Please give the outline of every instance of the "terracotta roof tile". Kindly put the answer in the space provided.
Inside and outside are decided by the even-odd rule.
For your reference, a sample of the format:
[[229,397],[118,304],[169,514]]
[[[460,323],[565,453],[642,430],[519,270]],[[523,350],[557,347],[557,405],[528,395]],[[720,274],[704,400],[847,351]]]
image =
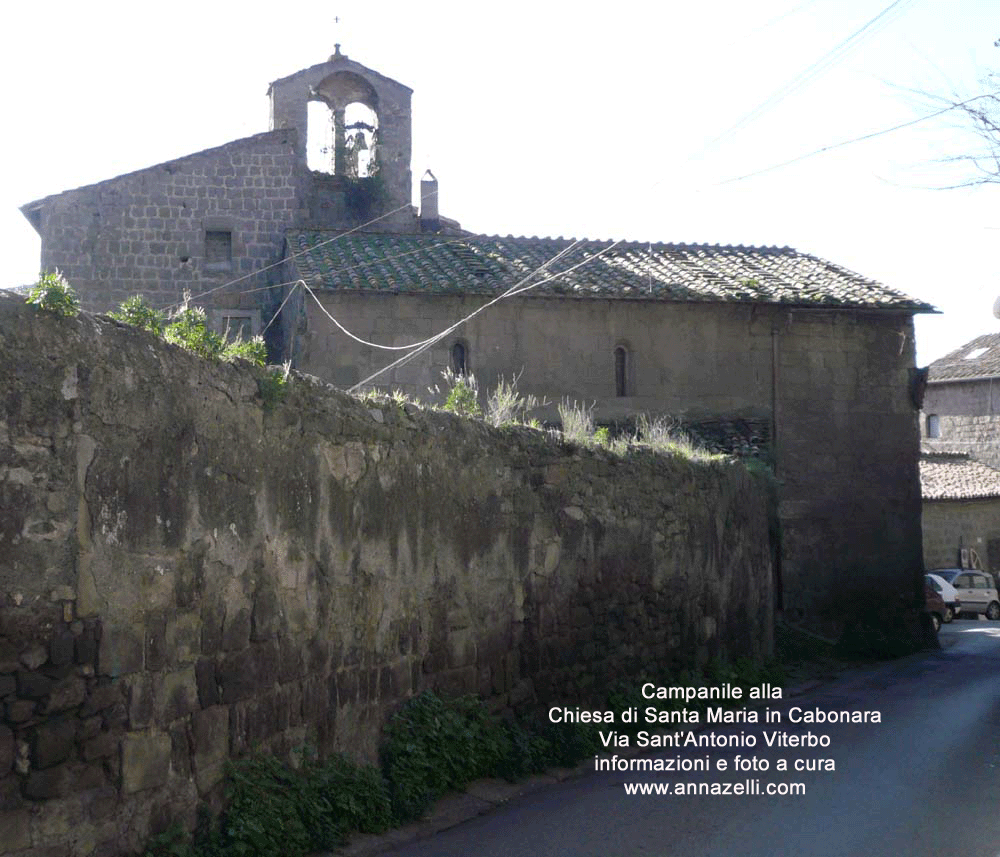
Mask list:
[[921,491],[923,500],[974,499],[1000,497],[1000,471],[971,459],[967,453],[951,453],[936,452],[921,454],[920,465]]
[[928,382],[934,382],[957,380],[972,380],[981,378],[1000,377],[1000,333],[982,335],[929,365]]
[[[930,313],[934,308],[839,266],[789,248],[667,244],[622,243],[598,258],[597,254],[611,243],[587,240],[551,266],[552,272],[562,271],[595,256],[594,260],[559,278],[535,287],[528,294],[668,301],[734,302],[886,309]],[[286,236],[299,275],[313,286],[332,289],[451,294],[495,294],[503,292],[573,243],[570,239],[482,236],[459,237],[376,233],[337,234],[328,232],[292,230]]]

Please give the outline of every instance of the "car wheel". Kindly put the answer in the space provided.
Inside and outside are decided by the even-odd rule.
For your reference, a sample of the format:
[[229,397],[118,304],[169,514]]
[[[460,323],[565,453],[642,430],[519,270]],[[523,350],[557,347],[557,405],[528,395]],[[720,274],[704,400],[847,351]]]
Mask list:
[[937,613],[930,613],[933,628],[936,634],[939,631],[942,623],[941,618]]
[[994,601],[989,604],[986,611],[986,617],[991,620],[996,620],[1000,619],[1000,603]]
[[954,611],[951,606],[946,606],[943,621],[946,624],[952,622],[955,617]]

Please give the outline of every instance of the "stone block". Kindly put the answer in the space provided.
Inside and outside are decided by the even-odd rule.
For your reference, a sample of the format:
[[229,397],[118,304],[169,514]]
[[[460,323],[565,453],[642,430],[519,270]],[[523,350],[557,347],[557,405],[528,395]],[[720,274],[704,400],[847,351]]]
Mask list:
[[65,761],[73,754],[76,736],[76,719],[63,719],[46,722],[37,727],[31,741],[32,747],[32,762],[34,767],[38,769],[47,769]]
[[122,788],[126,795],[165,785],[169,775],[172,747],[169,735],[156,732],[134,732],[125,736],[122,742],[121,759]]
[[30,813],[26,810],[19,810],[11,812],[0,812],[0,854],[10,853],[31,847],[30,822]]
[[23,651],[20,655],[19,660],[22,666],[29,671],[33,671],[38,669],[45,664],[48,658],[48,652],[44,645],[36,644]]
[[122,689],[124,685],[118,683],[99,685],[91,689],[79,712],[81,717],[88,717],[105,710],[122,701]]
[[120,742],[118,737],[108,732],[102,732],[97,735],[84,742],[82,746],[82,753],[84,760],[89,762],[110,757],[114,755],[118,752]]
[[140,673],[130,676],[126,681],[128,700],[128,722],[130,730],[141,729],[151,725],[156,711],[154,682],[152,676]]
[[82,665],[90,665],[94,663],[97,656],[98,646],[96,637],[93,629],[87,628],[75,639],[75,662]]
[[6,720],[11,723],[19,724],[31,720],[34,715],[37,703],[31,700],[16,700],[5,704]]
[[103,628],[98,651],[98,674],[115,677],[140,671],[143,667],[144,653],[144,627],[140,625],[124,625],[114,628]]
[[251,649],[256,675],[256,683],[259,691],[266,691],[272,688],[279,678],[280,656],[277,644],[273,641],[254,643]]
[[225,605],[213,603],[204,603],[201,610],[201,651],[203,655],[213,656],[222,650],[222,636],[225,613]]
[[191,753],[187,721],[181,720],[171,725],[168,731],[171,743],[171,768],[175,775],[187,780],[191,774]]
[[216,667],[216,678],[221,689],[222,702],[227,704],[248,698],[253,695],[257,688],[255,666],[252,652],[248,649],[222,657]]
[[199,709],[195,667],[188,667],[184,669],[165,673],[156,681],[156,720],[161,723],[168,723],[185,716]]
[[249,609],[241,608],[231,614],[227,612],[223,626],[222,641],[222,650],[229,652],[244,649],[248,644],[250,638],[251,622],[251,615]]
[[6,776],[12,769],[15,755],[14,732],[6,726],[0,723],[0,779]]
[[303,660],[300,646],[294,641],[288,637],[280,637],[279,642],[279,671],[283,681],[301,678],[303,674]]
[[38,672],[20,671],[17,675],[17,692],[20,697],[26,699],[41,699],[49,694],[54,684],[52,679]]
[[199,702],[202,708],[208,708],[220,702],[220,695],[216,677],[215,661],[209,658],[200,658],[195,665],[195,675]]
[[156,672],[163,669],[167,662],[168,656],[166,641],[166,630],[167,620],[165,615],[157,614],[147,617],[144,638],[144,662],[146,671]]
[[128,721],[128,714],[127,709],[124,703],[118,703],[102,712],[102,722],[105,729],[112,731],[117,731],[124,728]]
[[86,697],[86,684],[83,678],[71,675],[56,684],[52,689],[42,708],[43,713],[49,714],[66,710],[80,705]]
[[54,636],[50,642],[49,651],[49,659],[52,664],[56,666],[63,666],[73,662],[74,657],[75,639],[73,634],[69,630],[64,630]]
[[0,779],[0,812],[17,809],[24,805],[24,800],[21,793],[21,778],[12,774]]
[[281,604],[274,589],[266,588],[258,591],[254,599],[251,620],[251,627],[250,638],[254,641],[261,641],[270,639],[276,635],[280,629],[281,621]]
[[8,675],[0,675],[0,699],[13,694],[16,692],[17,685],[16,676],[7,674]]
[[177,664],[185,664],[194,662],[200,653],[202,630],[202,625],[200,617],[190,613],[186,613],[169,617],[166,626],[166,644],[172,661]]
[[67,843],[80,828],[85,819],[82,800],[79,795],[73,794],[66,797],[46,801],[44,808],[33,820],[33,837],[37,843],[56,844]]

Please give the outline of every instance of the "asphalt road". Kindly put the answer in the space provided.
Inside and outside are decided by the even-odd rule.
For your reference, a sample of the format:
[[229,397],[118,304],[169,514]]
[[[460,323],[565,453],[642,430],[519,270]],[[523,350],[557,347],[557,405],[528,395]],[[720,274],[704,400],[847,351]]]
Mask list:
[[[851,672],[811,693],[770,705],[782,715],[783,723],[711,727],[715,735],[755,734],[758,748],[666,751],[663,757],[709,758],[714,770],[717,759],[730,760],[738,753],[768,760],[771,771],[753,773],[597,773],[549,787],[436,836],[386,853],[399,857],[507,857],[675,855],[686,857],[916,857],[955,854],[965,857],[1000,856],[1000,622],[958,620],[941,630],[943,650]],[[624,783],[742,782],[759,778],[762,791],[770,783],[802,783],[805,794],[783,796],[627,795]],[[880,711],[882,722],[828,725],[788,723],[791,707],[829,711]],[[824,749],[776,749],[763,746],[762,732],[779,729],[796,736],[808,732],[830,736],[831,746]],[[775,773],[779,759],[834,759],[835,771]]]

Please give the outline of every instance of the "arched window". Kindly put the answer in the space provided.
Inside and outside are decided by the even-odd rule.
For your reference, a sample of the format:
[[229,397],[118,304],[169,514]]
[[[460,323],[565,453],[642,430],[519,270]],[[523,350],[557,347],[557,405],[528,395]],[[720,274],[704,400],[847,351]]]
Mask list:
[[460,341],[456,341],[453,345],[451,350],[452,370],[457,375],[462,376],[468,374],[468,357],[466,345]]
[[628,395],[629,380],[628,351],[624,346],[617,346],[614,351],[615,377],[615,395],[618,397],[624,397]]
[[940,420],[938,414],[929,414],[926,419],[926,436],[929,438],[941,438]]

